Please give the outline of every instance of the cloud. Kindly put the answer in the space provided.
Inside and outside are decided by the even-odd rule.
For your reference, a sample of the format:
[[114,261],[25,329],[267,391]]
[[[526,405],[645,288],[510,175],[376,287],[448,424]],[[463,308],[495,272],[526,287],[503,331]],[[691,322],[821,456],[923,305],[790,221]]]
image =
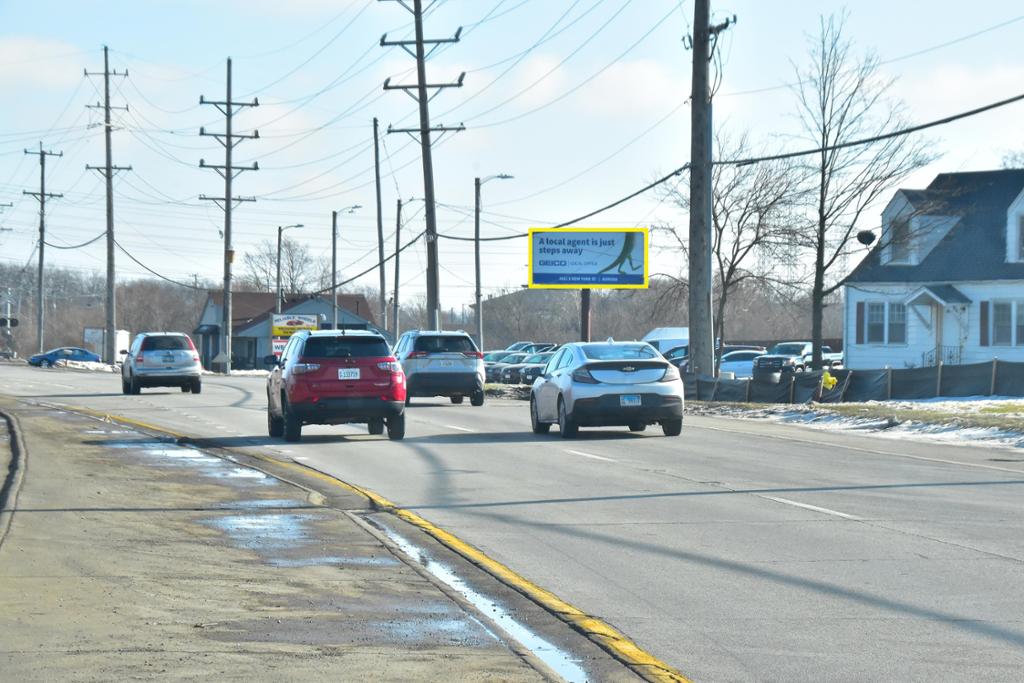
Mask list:
[[670,72],[665,64],[649,59],[637,59],[614,63],[585,87],[579,99],[588,112],[615,118],[633,118],[639,113],[668,111],[689,94],[689,82],[679,77],[683,69]]
[[0,37],[0,85],[31,85],[36,87],[63,88],[76,85],[81,78],[82,70],[82,50],[74,45],[57,40],[28,37]]

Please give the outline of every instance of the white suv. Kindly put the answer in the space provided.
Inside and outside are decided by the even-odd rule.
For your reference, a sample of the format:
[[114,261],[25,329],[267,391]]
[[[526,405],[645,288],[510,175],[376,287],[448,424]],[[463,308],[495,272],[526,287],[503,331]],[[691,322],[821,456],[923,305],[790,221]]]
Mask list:
[[124,394],[139,394],[142,387],[180,387],[182,392],[200,393],[202,368],[199,355],[190,337],[183,333],[141,333],[135,337],[130,349],[121,353],[126,355],[122,365],[122,390]]
[[466,332],[424,331],[409,331],[401,336],[394,349],[394,354],[406,375],[407,387],[407,405],[411,397],[448,396],[453,404],[462,403],[464,397],[469,395],[472,406],[482,406],[484,402],[484,386],[485,376],[483,355]]

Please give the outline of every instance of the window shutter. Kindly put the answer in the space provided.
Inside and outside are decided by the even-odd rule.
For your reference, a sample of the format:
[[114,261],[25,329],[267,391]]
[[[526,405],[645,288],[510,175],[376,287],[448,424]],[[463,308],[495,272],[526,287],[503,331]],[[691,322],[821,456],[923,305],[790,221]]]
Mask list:
[[865,312],[865,302],[858,302],[856,305],[856,344],[864,344],[865,328],[864,330]]
[[989,346],[989,307],[990,305],[988,301],[982,301],[980,304],[980,345],[984,347]]

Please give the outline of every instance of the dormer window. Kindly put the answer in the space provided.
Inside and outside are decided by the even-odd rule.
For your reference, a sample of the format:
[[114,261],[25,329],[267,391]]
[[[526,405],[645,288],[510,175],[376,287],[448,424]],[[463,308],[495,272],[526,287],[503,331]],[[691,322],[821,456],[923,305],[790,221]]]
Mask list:
[[908,218],[897,218],[892,221],[890,229],[890,242],[891,256],[890,261],[894,263],[907,263],[910,259],[910,222]]

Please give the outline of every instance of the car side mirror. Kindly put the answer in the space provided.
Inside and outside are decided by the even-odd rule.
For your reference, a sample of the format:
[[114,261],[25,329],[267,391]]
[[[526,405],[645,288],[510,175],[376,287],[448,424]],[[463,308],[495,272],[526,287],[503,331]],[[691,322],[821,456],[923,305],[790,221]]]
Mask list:
[[271,354],[264,357],[263,360],[264,364],[276,366],[279,365],[278,356]]
[[118,351],[119,355],[128,355],[128,350],[124,349],[122,349]]

